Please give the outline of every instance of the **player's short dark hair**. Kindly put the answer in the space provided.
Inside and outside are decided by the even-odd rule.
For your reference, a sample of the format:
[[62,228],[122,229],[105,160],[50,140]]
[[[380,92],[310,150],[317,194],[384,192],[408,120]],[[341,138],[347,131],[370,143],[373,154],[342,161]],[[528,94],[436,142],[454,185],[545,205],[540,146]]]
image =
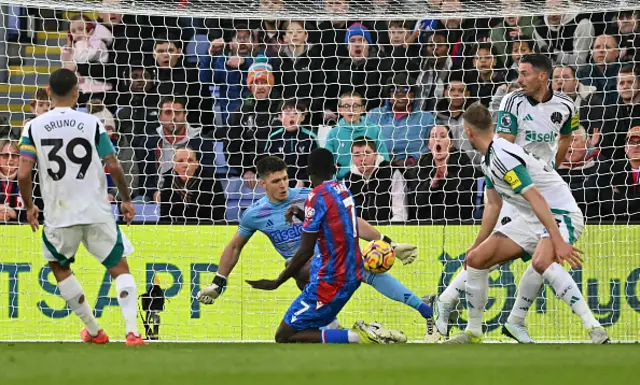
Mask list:
[[536,71],[543,72],[547,73],[551,78],[553,70],[552,63],[550,58],[542,54],[536,53],[532,54],[527,54],[522,56],[520,60],[521,64],[527,63],[531,65]]
[[334,157],[331,151],[324,148],[317,148],[311,152],[308,158],[308,165],[307,167],[308,175],[320,177],[327,179],[331,179],[336,173],[336,167]]
[[365,136],[360,136],[356,138],[355,138],[352,144],[351,148],[353,149],[354,147],[363,146],[367,146],[373,150],[373,151],[377,151],[377,146],[376,142],[372,138]]
[[489,111],[485,106],[480,103],[475,103],[467,108],[462,117],[465,123],[470,125],[474,128],[481,131],[488,131],[492,129],[493,125],[493,121],[491,115]]
[[158,106],[161,111],[165,103],[174,103],[181,104],[186,111],[187,102],[187,98],[182,96],[166,96],[162,98],[161,99],[158,105]]
[[258,177],[263,179],[272,173],[282,171],[287,169],[286,163],[280,158],[276,156],[266,156],[259,160],[256,165]]
[[61,68],[54,71],[50,76],[49,81],[49,85],[51,92],[54,96],[63,97],[68,96],[71,91],[77,86],[78,80],[75,72],[65,68]]

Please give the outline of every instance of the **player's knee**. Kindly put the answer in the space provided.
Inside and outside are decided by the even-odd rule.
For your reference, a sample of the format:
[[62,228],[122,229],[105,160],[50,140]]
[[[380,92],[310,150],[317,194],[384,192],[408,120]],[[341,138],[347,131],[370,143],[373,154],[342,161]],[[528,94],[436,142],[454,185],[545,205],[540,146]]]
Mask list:
[[308,283],[308,277],[296,277],[295,280],[296,280],[296,284],[301,291],[304,290],[305,287]]
[[278,330],[275,335],[275,342],[278,343],[290,343],[290,335],[282,330]]
[[467,266],[476,269],[482,269],[482,255],[477,249],[467,253],[465,261]]
[[531,263],[533,268],[538,274],[542,275],[551,264],[553,262],[543,256],[537,253],[536,252],[532,258],[532,259]]

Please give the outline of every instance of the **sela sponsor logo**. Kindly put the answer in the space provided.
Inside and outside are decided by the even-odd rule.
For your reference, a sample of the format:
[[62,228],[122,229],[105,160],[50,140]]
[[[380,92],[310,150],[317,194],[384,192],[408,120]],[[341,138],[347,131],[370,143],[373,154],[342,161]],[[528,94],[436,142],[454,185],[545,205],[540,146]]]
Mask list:
[[555,132],[540,133],[536,131],[532,130],[525,130],[525,140],[529,142],[543,142],[550,143],[555,142],[558,134]]
[[299,239],[302,229],[302,224],[295,224],[283,230],[276,230],[268,232],[269,238],[275,243],[280,243],[287,242],[293,239]]

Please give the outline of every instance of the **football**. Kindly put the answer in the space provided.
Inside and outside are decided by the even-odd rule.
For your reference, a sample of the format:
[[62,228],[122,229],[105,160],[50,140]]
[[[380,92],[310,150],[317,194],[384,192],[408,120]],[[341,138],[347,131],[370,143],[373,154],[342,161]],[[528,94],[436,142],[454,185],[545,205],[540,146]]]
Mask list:
[[395,253],[391,245],[381,240],[378,240],[369,242],[362,250],[362,255],[365,269],[372,273],[383,273],[389,270],[393,266],[395,259]]

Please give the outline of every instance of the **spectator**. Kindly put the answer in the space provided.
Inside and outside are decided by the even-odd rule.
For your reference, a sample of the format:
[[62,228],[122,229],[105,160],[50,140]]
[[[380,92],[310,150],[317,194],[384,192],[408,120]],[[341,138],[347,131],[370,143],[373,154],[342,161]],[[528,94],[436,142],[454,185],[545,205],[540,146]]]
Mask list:
[[327,70],[327,101],[325,105],[325,121],[337,120],[336,110],[339,95],[352,91],[358,93],[364,97],[366,111],[381,105],[381,86],[390,67],[386,67],[385,60],[379,58],[376,49],[372,44],[371,34],[367,28],[360,24],[353,24],[347,31],[344,43],[348,48],[349,56],[340,59],[336,71]]
[[358,216],[369,221],[403,221],[407,220],[403,179],[400,172],[392,169],[391,165],[376,150],[376,143],[373,139],[365,137],[356,137],[351,146],[351,155],[352,163],[349,171],[345,176],[345,183],[353,195],[356,205]]
[[218,124],[228,124],[228,115],[239,107],[243,98],[247,96],[249,92],[246,86],[246,79],[248,75],[248,70],[253,63],[253,57],[255,50],[252,33],[246,25],[236,25],[233,36],[224,52],[209,59],[200,61],[200,79],[203,83],[212,84],[212,93],[215,97],[215,106],[220,119],[216,119]]
[[515,82],[519,74],[519,65],[521,57],[525,55],[537,52],[537,48],[533,39],[525,37],[511,41],[507,47],[510,54],[507,63],[507,73],[506,78],[507,82]]
[[423,62],[418,80],[421,89],[420,96],[422,110],[430,112],[434,110],[438,101],[443,98],[445,84],[452,68],[453,64],[448,52],[448,46],[446,34],[441,31],[436,31],[429,37],[429,41],[426,46],[425,59]]
[[490,38],[496,54],[499,60],[506,62],[508,56],[512,53],[509,49],[509,42],[513,42],[526,40],[534,34],[534,26],[538,24],[537,17],[527,16],[507,16],[496,26],[492,29]]
[[187,98],[186,110],[189,111],[188,118],[189,123],[200,126],[210,126],[213,121],[213,111],[211,95],[207,87],[199,81],[199,72],[197,68],[184,61],[182,49],[182,43],[178,38],[166,36],[157,37],[153,55],[155,62],[155,79],[158,94],[162,97],[183,96]]
[[602,138],[600,144],[602,159],[622,160],[625,156],[624,151],[625,139],[630,127],[640,126],[640,83],[638,70],[629,64],[620,69],[617,79],[617,90],[619,98],[615,105],[608,106],[607,114],[612,118],[615,123],[602,127]]
[[347,20],[345,16],[349,11],[350,0],[327,0],[323,2],[324,6],[324,10],[328,13],[333,15],[330,20],[324,20],[319,22],[317,27],[319,36],[313,39],[314,42],[320,43],[322,50],[322,57],[325,61],[325,68],[335,68],[339,58],[347,56],[348,52],[344,43],[348,27],[354,23]]
[[585,129],[581,127],[573,132],[571,145],[568,150],[563,163],[558,167],[557,171],[569,186],[575,199],[587,217],[597,214],[598,197],[596,187],[598,175],[598,160],[599,150],[593,146]]
[[469,89],[464,81],[460,70],[452,73],[447,82],[444,98],[438,103],[435,124],[447,127],[447,130],[452,139],[452,145],[457,149],[465,153],[472,161],[473,165],[479,168],[482,156],[473,149],[464,132],[462,118],[463,113],[469,105],[473,103]]
[[265,154],[281,156],[287,165],[287,169],[290,183],[290,187],[302,187],[308,184],[307,166],[308,156],[318,145],[315,133],[302,126],[307,114],[307,110],[306,105],[294,99],[290,99],[282,103],[280,117],[280,121],[283,127],[276,131],[268,138],[267,143],[264,149]]
[[498,62],[493,50],[491,43],[479,43],[474,54],[473,62],[474,70],[467,72],[467,80],[465,81],[469,86],[472,96],[484,105],[488,107],[492,97],[499,86],[505,82],[506,74],[504,70],[497,68],[502,65]]
[[616,93],[616,78],[621,66],[618,61],[619,53],[617,39],[611,35],[600,35],[595,39],[591,55],[591,63],[582,65],[577,72],[577,78],[584,84],[588,86],[595,86],[598,91],[603,93],[604,97],[604,103],[608,105],[616,104],[618,96]]
[[122,80],[122,87],[128,91],[120,94],[121,105],[116,114],[116,118],[118,126],[118,132],[123,140],[133,149],[133,158],[137,168],[136,179],[133,184],[136,188],[132,195],[135,200],[147,201],[152,199],[157,186],[154,178],[149,176],[155,176],[157,172],[155,158],[155,151],[152,144],[157,136],[156,131],[158,120],[158,107],[160,98],[155,89],[151,73],[143,67],[133,66],[124,71],[124,76]]
[[587,86],[577,80],[575,69],[570,66],[557,66],[553,71],[552,86],[553,90],[557,92],[562,92],[573,100],[579,112],[580,125],[586,129],[590,138],[590,144],[594,146],[598,146],[600,139],[603,125],[610,125],[614,123],[605,115],[605,109],[603,106],[602,93],[598,92],[595,86]]
[[[260,50],[268,57],[277,57],[283,43],[282,21],[277,19],[262,19],[260,25],[258,32],[258,41],[260,46]],[[276,14],[284,12],[285,8],[284,4],[284,0],[259,0],[258,7],[260,11],[272,14]]]
[[[87,112],[92,115],[96,116],[102,123],[115,151],[119,161],[127,179],[127,184],[131,187],[133,177],[137,172],[133,161],[134,157],[133,151],[130,144],[125,136],[119,134],[115,120],[113,116],[106,107],[100,100],[92,99],[87,104]],[[118,191],[109,174],[107,168],[104,169],[107,176],[108,195],[110,201],[115,201],[115,197]]]
[[278,60],[273,65],[276,70],[276,79],[280,79],[279,83],[282,87],[282,98],[287,99],[296,98],[307,105],[310,112],[313,125],[321,124],[323,120],[322,116],[325,78],[322,69],[321,47],[307,43],[308,34],[304,22],[293,20],[286,22],[283,26],[286,32],[284,38],[285,45],[282,46],[278,56]]
[[[38,87],[34,93],[33,98],[30,103],[30,112],[34,118],[47,112],[51,109],[51,100],[48,94],[46,89],[43,87]],[[28,118],[23,122],[23,126],[24,125],[33,118]]]
[[387,88],[388,100],[383,107],[374,109],[367,114],[367,121],[380,127],[390,158],[393,167],[404,168],[415,166],[418,160],[427,150],[426,139],[429,132],[434,123],[434,115],[428,112],[420,111],[418,103],[414,98],[416,94],[415,81],[401,73],[395,75],[391,83]]
[[[67,44],[62,48],[61,59],[63,63],[63,67],[76,72],[79,64],[89,65],[94,64],[103,65],[109,61],[109,52],[107,47],[113,42],[113,36],[110,30],[105,27],[101,24],[93,21],[83,14],[76,14],[70,18],[69,29]],[[83,104],[92,98],[97,98],[109,105],[115,104],[115,94],[110,92],[115,89],[114,83],[116,79],[111,79],[110,82],[105,79],[94,78],[90,76],[78,76],[80,93],[79,99],[79,103]]]
[[235,174],[242,176],[246,184],[253,189],[257,181],[255,164],[257,155],[262,153],[278,119],[279,93],[274,87],[274,77],[271,65],[267,63],[265,57],[258,57],[249,70],[247,82],[251,95],[243,100],[242,105],[230,116],[228,127],[219,127],[216,131],[216,138],[224,141],[228,163]]
[[325,147],[333,153],[335,157],[338,170],[336,177],[339,180],[343,179],[348,172],[352,165],[351,154],[351,146],[354,138],[365,137],[369,138],[376,144],[375,149],[378,154],[382,156],[385,161],[389,160],[388,152],[379,127],[366,120],[364,114],[364,102],[362,96],[356,92],[346,92],[341,95],[338,107],[338,111],[342,118],[338,121],[338,125],[331,130],[328,135]]
[[419,162],[418,180],[419,184],[417,190],[415,201],[417,209],[417,219],[421,221],[460,220],[467,220],[472,218],[473,210],[473,187],[475,183],[475,171],[467,156],[461,152],[455,150],[449,127],[442,125],[435,125],[429,134],[429,153],[423,155]]
[[[567,64],[575,66],[586,63],[595,32],[594,26],[590,20],[588,14],[582,15],[577,15],[574,13],[566,14],[549,14],[544,16],[536,27],[533,36],[542,52],[550,54],[554,65],[561,64]],[[557,9],[562,10],[566,0],[546,0],[547,6],[551,9]]]
[[598,171],[599,176],[600,188],[608,193],[604,198],[600,197],[600,202],[603,202],[602,215],[613,215],[614,220],[619,223],[627,223],[631,221],[640,221],[640,126],[635,126],[630,129],[626,135],[626,142],[624,146],[625,158],[602,163]]
[[6,223],[20,220],[21,222],[26,219],[26,215],[23,209],[23,203],[18,189],[17,176],[19,160],[19,149],[18,142],[7,140],[0,140],[0,222]]
[[199,162],[196,151],[188,147],[183,147],[175,151],[172,172],[164,176],[161,193],[160,204],[161,217],[168,220],[172,223],[186,223],[196,221],[200,224],[205,224],[215,222],[222,222],[225,218],[226,200],[221,183],[215,179],[210,168],[202,167]]
[[[153,34],[153,30],[149,23],[148,17],[140,15],[125,14],[102,12],[98,14],[102,25],[110,30],[114,40],[109,48],[109,63],[113,63],[118,67],[117,74],[121,74],[127,67],[133,63],[142,63],[145,55],[150,54],[153,49],[153,43],[150,44]],[[102,0],[103,4],[112,7],[121,5],[122,0]]]
[[640,31],[638,23],[637,11],[633,10],[627,11],[620,11],[615,18],[615,24],[610,24],[609,33],[617,37],[620,43],[619,45],[620,51],[620,61],[624,63],[634,62],[638,62],[640,58],[636,58],[637,54],[637,50],[640,45]]
[[[214,145],[212,141],[201,137],[201,128],[192,125],[186,120],[187,112],[186,108],[187,102],[184,97],[164,97],[159,104],[160,114],[159,120],[161,125],[156,129],[156,134],[153,141],[149,141],[155,145],[150,150],[155,151],[156,156],[157,172],[160,177],[170,172],[173,166],[173,160],[177,149],[188,147],[201,154],[200,163],[200,167],[213,169],[215,162],[215,154],[213,149]],[[156,202],[160,199],[157,190],[153,197]]]
[[408,72],[411,77],[417,77],[420,73],[420,65],[419,56],[420,46],[414,43],[411,37],[415,22],[404,20],[394,20],[388,22],[389,45],[382,45],[381,56],[391,60],[390,68],[392,72]]

